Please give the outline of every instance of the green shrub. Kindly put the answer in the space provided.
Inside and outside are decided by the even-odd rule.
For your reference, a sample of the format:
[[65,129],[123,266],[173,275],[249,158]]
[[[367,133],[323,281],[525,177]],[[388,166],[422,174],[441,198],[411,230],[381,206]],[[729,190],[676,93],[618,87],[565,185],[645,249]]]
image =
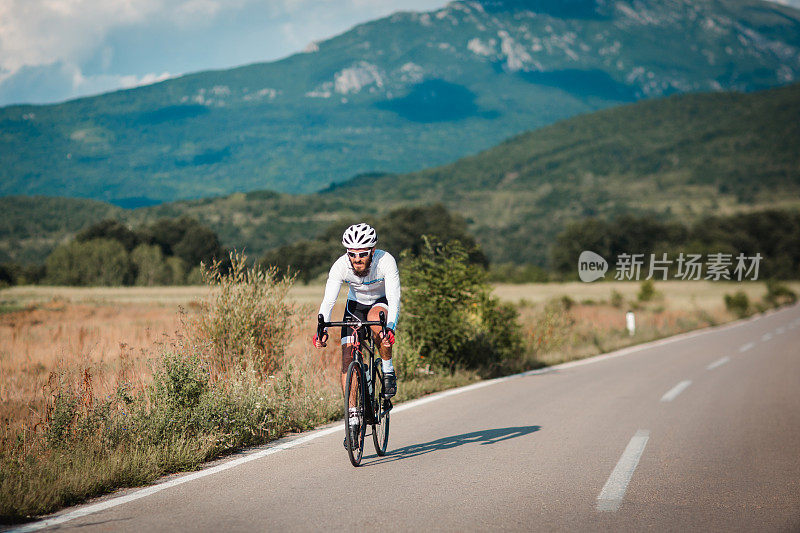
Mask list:
[[748,296],[743,291],[739,291],[732,295],[728,294],[724,296],[725,305],[727,310],[733,313],[738,317],[742,318],[748,315],[750,308],[750,304]]
[[613,307],[617,308],[621,308],[624,304],[625,300],[622,294],[616,290],[612,290],[610,299],[610,303]]
[[637,296],[638,300],[642,302],[647,302],[652,300],[656,298],[657,294],[654,284],[653,280],[646,280],[641,283],[640,290]]
[[151,286],[166,285],[172,283],[172,274],[166,262],[160,247],[154,245],[140,244],[131,251],[131,259],[136,268],[136,285],[143,286]]
[[56,285],[109,286],[117,286],[130,284],[134,278],[134,267],[127,252],[121,243],[115,240],[103,239],[95,239],[83,242],[74,241],[56,248],[46,260],[46,282]]
[[797,294],[787,286],[775,280],[767,280],[766,283],[767,293],[764,299],[769,305],[776,308],[785,305],[791,305],[797,302]]
[[203,262],[208,265],[217,260],[224,259],[225,253],[221,247],[216,233],[196,220],[186,215],[178,219],[161,219],[139,230],[142,241],[160,246],[165,256],[176,256],[180,258],[188,265],[192,267],[196,266]]
[[215,364],[222,368],[251,366],[259,372],[267,374],[280,368],[285,348],[291,338],[292,331],[301,316],[296,305],[286,296],[294,281],[293,277],[284,277],[278,281],[275,269],[262,270],[254,267],[248,268],[245,256],[235,253],[230,253],[231,268],[223,269],[221,263],[216,261],[203,271],[205,281],[213,290],[201,305],[201,312],[197,314],[193,324],[195,337],[205,343]]
[[162,357],[161,366],[155,374],[153,383],[156,402],[162,402],[166,405],[178,409],[184,409],[191,408],[197,405],[202,394],[207,390],[210,376],[208,368],[196,357],[182,355],[170,352],[166,352]]
[[139,236],[125,225],[114,219],[106,219],[92,225],[78,233],[74,239],[79,242],[87,242],[92,240],[101,239],[115,240],[124,246],[128,252],[132,251],[140,242]]
[[421,347],[412,340],[405,332],[403,321],[398,325],[397,335],[402,341],[395,344],[393,350],[392,356],[393,362],[398,379],[403,380],[413,379],[419,373],[421,369],[425,369],[428,364],[424,359],[420,357]]
[[520,327],[517,321],[517,313],[513,306],[499,304],[498,300],[490,295],[490,288],[486,282],[486,272],[479,266],[470,262],[469,251],[458,241],[452,241],[447,244],[434,243],[425,237],[423,251],[416,256],[406,251],[401,257],[402,278],[404,287],[403,304],[404,309],[403,330],[407,334],[411,344],[418,347],[425,364],[433,368],[443,368],[451,371],[459,367],[473,368],[490,367],[503,358],[509,356],[521,347]]
[[[187,273],[188,267],[185,261],[179,257],[173,256],[166,257],[165,262],[169,275],[169,284],[174,285],[180,285],[189,284],[189,281]],[[194,268],[197,273],[197,284],[202,284],[202,278],[200,265]]]
[[46,438],[51,446],[55,446],[67,443],[71,440],[73,427],[78,411],[79,399],[72,389],[63,388],[55,394],[49,407],[47,415],[46,434]]

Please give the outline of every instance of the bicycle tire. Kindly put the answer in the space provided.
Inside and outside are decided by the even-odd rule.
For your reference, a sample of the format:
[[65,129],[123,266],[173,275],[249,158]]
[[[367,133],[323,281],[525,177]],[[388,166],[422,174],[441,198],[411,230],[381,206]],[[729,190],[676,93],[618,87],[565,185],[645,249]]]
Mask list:
[[[353,466],[359,466],[363,455],[365,430],[365,413],[366,399],[363,372],[359,363],[355,360],[349,364],[347,375],[344,398],[345,412],[345,436],[347,447],[348,455]],[[356,403],[355,407],[358,409],[359,423],[359,429],[357,442],[352,442],[352,437],[349,428],[349,402],[354,382],[357,388],[356,395]]]
[[381,363],[379,362],[373,366],[373,397],[371,398],[375,420],[372,426],[373,443],[378,456],[384,456],[388,445],[390,414],[386,407],[386,401],[382,398],[383,384],[383,372],[379,367]]

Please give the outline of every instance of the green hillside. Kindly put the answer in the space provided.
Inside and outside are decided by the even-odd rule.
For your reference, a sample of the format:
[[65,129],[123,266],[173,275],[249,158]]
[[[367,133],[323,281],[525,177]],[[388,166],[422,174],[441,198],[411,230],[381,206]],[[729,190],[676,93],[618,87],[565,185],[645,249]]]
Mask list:
[[[289,195],[265,191],[116,212],[125,220],[134,225],[160,218],[189,214],[217,231],[224,246],[244,248],[255,258],[276,246],[314,237],[334,222],[382,214],[398,207],[440,202],[466,218],[470,228],[492,261],[545,264],[552,241],[568,222],[590,216],[610,219],[622,213],[651,215],[661,220],[673,218],[689,223],[708,215],[722,215],[771,208],[800,209],[800,122],[800,84],[750,94],[718,93],[675,96],[655,101],[647,101],[576,117],[508,140],[494,148],[449,165],[404,175],[364,175],[319,194]],[[52,203],[23,199],[32,209],[13,212],[33,225],[37,220],[51,220],[61,208]],[[22,199],[0,199],[0,208],[7,212]],[[51,230],[43,226],[28,232],[41,238]],[[15,238],[4,230],[0,242]],[[102,218],[97,211],[92,222]]]
[[468,218],[472,230],[492,260],[544,264],[551,241],[567,221],[588,216],[610,217],[625,212],[693,220],[705,215],[749,211],[767,207],[800,207],[800,88],[800,84],[753,94],[705,94],[678,96],[620,107],[570,119],[511,139],[496,147],[450,165],[411,174],[354,181],[322,195],[344,197],[357,191],[365,196],[383,195],[397,202],[439,201]]
[[66,198],[40,197],[16,197],[0,198],[0,262],[41,263],[55,246],[70,239],[80,230],[100,220],[111,218],[123,219],[126,215],[125,210],[106,203],[90,200]]
[[0,195],[40,195],[94,198],[129,207],[179,199],[207,197],[264,189],[295,193],[312,193],[366,171],[408,172],[443,164],[490,147],[515,134],[550,124],[560,119],[637,100],[685,92],[724,90],[752,91],[800,80],[800,11],[761,0],[697,0],[543,1],[456,1],[433,13],[401,13],[362,25],[281,61],[189,75],[149,86],[48,106],[13,106],[0,109]]

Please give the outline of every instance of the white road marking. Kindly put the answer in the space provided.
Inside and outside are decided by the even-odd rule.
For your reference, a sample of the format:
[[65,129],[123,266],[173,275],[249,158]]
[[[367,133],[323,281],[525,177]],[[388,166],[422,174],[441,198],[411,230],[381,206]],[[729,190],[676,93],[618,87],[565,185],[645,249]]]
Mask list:
[[764,341],[768,341],[772,338],[772,334],[768,332],[763,335],[762,334],[761,340]]
[[673,400],[687,388],[692,383],[690,380],[686,380],[680,382],[663,396],[660,401],[663,402],[669,402]]
[[730,357],[726,356],[714,362],[707,366],[707,370],[712,370],[729,362],[730,362]]
[[629,483],[642,455],[649,438],[649,430],[638,430],[630,441],[613,471],[598,496],[596,510],[601,511],[614,512],[618,510],[623,500]]
[[776,329],[775,332],[776,335],[780,335],[784,333],[785,332],[785,328],[781,326]]
[[752,342],[750,342],[746,344],[741,346],[739,349],[740,352],[745,352],[753,348],[756,345]]
[[[114,497],[96,504],[90,504],[72,511],[10,530],[9,532],[35,531],[130,502],[180,484],[214,474],[228,469],[293,447],[341,430],[341,420],[330,427],[313,431],[301,437],[282,443],[270,443],[268,448],[256,450],[242,457],[142,489],[126,495]],[[755,316],[720,326],[709,327],[629,347],[613,352],[549,367],[485,381],[435,394],[416,400],[404,403],[394,408],[392,412],[398,412],[445,397],[508,380],[527,376],[543,374],[604,361],[642,351],[655,347],[696,337],[710,333],[732,329],[747,323],[759,320],[763,316]],[[744,351],[753,347],[752,342],[739,349]],[[800,318],[795,321],[800,326]],[[773,310],[769,314],[778,312]]]

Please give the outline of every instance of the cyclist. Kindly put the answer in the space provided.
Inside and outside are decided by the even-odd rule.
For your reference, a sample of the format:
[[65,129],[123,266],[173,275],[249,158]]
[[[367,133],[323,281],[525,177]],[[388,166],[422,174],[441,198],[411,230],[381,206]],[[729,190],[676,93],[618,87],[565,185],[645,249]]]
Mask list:
[[[380,311],[385,310],[387,325],[387,335],[383,336],[380,327],[372,326],[382,363],[384,375],[384,392],[388,398],[396,394],[396,377],[392,361],[392,346],[395,341],[394,331],[399,314],[401,290],[398,268],[394,257],[384,250],[376,249],[377,232],[365,222],[348,227],[343,234],[342,243],[347,252],[338,258],[331,268],[328,277],[323,300],[319,310],[326,322],[330,321],[331,314],[342,283],[349,284],[349,289],[343,320],[378,321]],[[342,328],[342,370],[341,379],[343,393],[346,385],[346,373],[352,358],[351,351],[354,341],[352,328]],[[349,413],[350,431],[358,434],[358,415],[351,399]],[[315,333],[312,342],[317,349],[327,345],[328,332],[324,332],[319,339]]]

